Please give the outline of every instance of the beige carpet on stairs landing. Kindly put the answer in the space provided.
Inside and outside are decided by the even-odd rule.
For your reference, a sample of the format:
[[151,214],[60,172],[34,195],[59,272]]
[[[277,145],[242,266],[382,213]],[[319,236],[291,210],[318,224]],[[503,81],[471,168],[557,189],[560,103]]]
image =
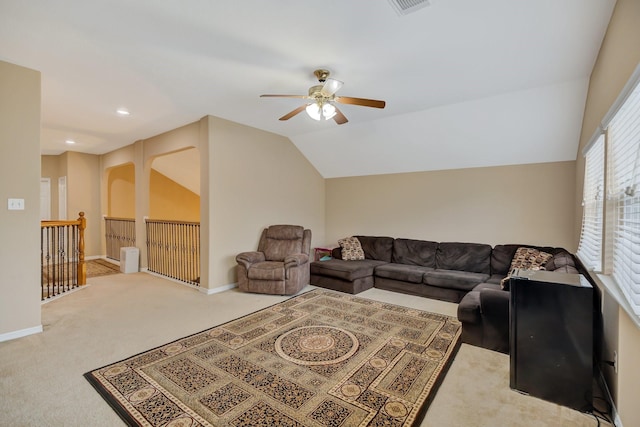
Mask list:
[[[173,282],[144,273],[105,275],[89,280],[89,286],[42,306],[43,333],[0,343],[0,425],[23,426],[78,426],[107,427],[124,425],[118,416],[83,377],[83,373],[216,325],[224,323],[285,300],[287,297],[241,293],[236,290],[207,295]],[[509,387],[509,359],[507,355],[462,344],[420,426],[466,427],[497,426],[598,426],[593,416],[514,392]],[[456,305],[449,303],[375,289],[357,295],[364,298],[452,316],[456,316]]]

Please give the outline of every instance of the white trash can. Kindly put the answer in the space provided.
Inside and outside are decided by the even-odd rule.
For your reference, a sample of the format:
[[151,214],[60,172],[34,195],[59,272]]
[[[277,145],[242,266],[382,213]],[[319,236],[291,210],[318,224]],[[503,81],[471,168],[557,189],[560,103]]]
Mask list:
[[120,250],[120,271],[123,273],[133,273],[138,272],[139,266],[139,249],[136,247],[122,247]]

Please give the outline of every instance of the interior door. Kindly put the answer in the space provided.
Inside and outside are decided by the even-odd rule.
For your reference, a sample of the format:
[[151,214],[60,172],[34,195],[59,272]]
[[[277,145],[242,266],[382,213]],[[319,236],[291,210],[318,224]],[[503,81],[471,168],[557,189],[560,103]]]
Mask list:
[[41,178],[40,183],[40,220],[51,220],[51,182],[50,178]]
[[58,178],[58,208],[59,212],[58,216],[58,220],[67,220],[67,189],[66,176]]

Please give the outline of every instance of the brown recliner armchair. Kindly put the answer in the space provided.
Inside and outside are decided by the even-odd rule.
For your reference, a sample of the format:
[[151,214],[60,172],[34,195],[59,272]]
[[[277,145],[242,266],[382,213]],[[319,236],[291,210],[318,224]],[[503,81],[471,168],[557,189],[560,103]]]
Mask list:
[[273,225],[263,230],[257,251],[239,253],[236,257],[237,267],[238,286],[240,291],[281,295],[292,295],[297,293],[309,283],[310,273],[310,261],[311,231],[300,226],[290,225]]

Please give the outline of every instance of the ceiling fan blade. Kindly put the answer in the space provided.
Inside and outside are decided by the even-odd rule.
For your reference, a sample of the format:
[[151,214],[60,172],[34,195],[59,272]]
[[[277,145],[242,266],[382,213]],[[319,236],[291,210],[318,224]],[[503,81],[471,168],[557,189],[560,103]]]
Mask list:
[[336,113],[333,118],[335,122],[339,125],[343,124],[348,122],[347,118],[344,115],[337,107],[336,109],[335,107]]
[[328,97],[334,94],[343,86],[343,82],[340,81],[335,79],[329,78],[327,78],[320,92],[323,96],[327,96]]
[[298,114],[306,109],[307,105],[303,105],[299,107],[281,117],[279,120],[284,121],[289,119]]
[[299,98],[304,99],[309,97],[306,95],[292,95],[272,94],[262,94],[264,95],[260,95],[260,97],[276,97],[295,98]]
[[386,104],[385,101],[369,99],[348,97],[344,97],[340,96],[341,97],[335,97],[335,101],[343,104],[347,104],[363,106],[378,108],[384,108]]

